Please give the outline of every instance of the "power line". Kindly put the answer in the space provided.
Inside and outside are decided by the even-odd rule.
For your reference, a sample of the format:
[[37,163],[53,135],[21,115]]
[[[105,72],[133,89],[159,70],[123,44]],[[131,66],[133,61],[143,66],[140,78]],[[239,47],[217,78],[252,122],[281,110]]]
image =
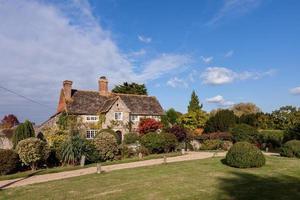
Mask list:
[[0,88],[6,91],[16,95],[33,103],[35,103],[41,106],[42,106],[53,109],[53,108],[47,105],[41,103],[30,98],[18,93],[7,88],[0,85]]

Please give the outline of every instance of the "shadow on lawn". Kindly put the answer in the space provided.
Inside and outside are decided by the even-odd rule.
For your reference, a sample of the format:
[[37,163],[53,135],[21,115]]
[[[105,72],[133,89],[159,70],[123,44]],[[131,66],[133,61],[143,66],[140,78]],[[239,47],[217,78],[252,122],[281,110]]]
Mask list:
[[4,185],[0,186],[0,191],[4,189],[9,186],[21,181],[22,181],[31,177],[35,175],[37,175],[43,171],[44,170],[40,170],[33,172],[27,175],[27,176],[14,181],[13,179],[11,182],[10,182]]
[[219,188],[221,190],[220,195],[218,199],[246,200],[270,200],[268,199],[277,200],[300,200],[300,178],[291,176],[271,174],[277,177],[264,176],[256,175],[248,173],[240,172],[233,172],[231,178],[220,178],[221,182]]

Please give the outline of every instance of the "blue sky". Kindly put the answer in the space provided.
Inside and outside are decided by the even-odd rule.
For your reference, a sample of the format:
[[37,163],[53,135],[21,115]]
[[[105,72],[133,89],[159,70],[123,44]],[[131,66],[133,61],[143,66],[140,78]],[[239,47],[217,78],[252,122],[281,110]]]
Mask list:
[[70,79],[74,81],[74,88],[97,90],[97,78],[103,74],[109,78],[110,88],[124,81],[134,81],[147,84],[150,95],[156,95],[165,109],[172,107],[185,113],[192,89],[196,91],[206,111],[220,107],[228,107],[235,103],[244,102],[254,102],[265,112],[269,112],[283,105],[300,106],[300,58],[300,2],[296,0],[279,1],[271,0],[226,0],[180,1],[102,0],[34,1],[0,0],[0,55],[1,63],[0,86],[4,87],[42,104],[40,105],[19,97],[0,88],[0,116],[14,112],[21,120],[26,118],[38,122],[42,122],[55,112],[59,92],[63,80]]

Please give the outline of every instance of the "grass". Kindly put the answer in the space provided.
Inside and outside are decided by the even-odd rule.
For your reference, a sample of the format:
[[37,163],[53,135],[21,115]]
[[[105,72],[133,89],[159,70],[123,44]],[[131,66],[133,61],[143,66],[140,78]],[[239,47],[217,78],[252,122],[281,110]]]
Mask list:
[[162,165],[122,170],[101,174],[94,174],[56,181],[9,189],[0,191],[0,199],[20,199],[24,200],[29,199],[98,199],[153,199],[157,200],[172,199],[200,199],[211,200],[215,199],[250,200],[265,200],[272,199],[281,200],[288,199],[286,200],[300,199],[300,159],[296,159],[276,157],[267,157],[267,162],[264,167],[255,169],[242,169],[232,168],[222,164],[221,158],[215,158],[193,161],[173,163]]
[[[51,168],[41,169],[34,172],[30,171],[21,172],[13,174],[0,176],[0,181],[4,180],[8,180],[12,179],[29,177],[35,175],[39,175],[52,173],[56,173],[65,171],[69,171],[79,169],[91,167],[96,166],[95,162],[94,164],[90,164],[83,166],[85,167],[77,166],[64,166]],[[147,160],[152,159],[163,158],[164,156],[171,157],[179,156],[182,154],[179,152],[171,152],[173,153],[159,154],[154,154],[146,156],[142,159],[141,160]],[[102,163],[101,162],[102,166],[117,164],[133,162],[140,161],[139,157],[135,157],[131,158],[128,158],[120,160],[110,161]]]

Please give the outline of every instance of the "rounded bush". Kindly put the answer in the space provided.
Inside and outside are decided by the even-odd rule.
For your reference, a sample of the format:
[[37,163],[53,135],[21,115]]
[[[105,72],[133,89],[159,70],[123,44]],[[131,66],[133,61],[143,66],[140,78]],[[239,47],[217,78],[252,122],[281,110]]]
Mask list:
[[30,165],[31,169],[34,170],[37,168],[37,163],[43,161],[44,161],[48,158],[49,154],[49,149],[47,143],[36,138],[26,138],[28,139],[21,140],[18,144],[16,150],[17,148],[17,153],[18,153],[21,160],[25,165]]
[[300,158],[300,140],[291,140],[287,142],[286,142],[281,149],[280,155],[282,156],[289,157],[296,157]]
[[173,150],[175,150],[175,148],[177,144],[177,140],[175,135],[168,133],[159,133],[151,132],[153,133],[148,133],[144,135],[141,139],[141,144],[145,147],[152,153],[158,153],[169,152]]
[[137,133],[128,133],[124,135],[124,143],[127,144],[132,144],[136,143],[139,139],[139,137]]
[[20,164],[19,156],[18,155],[15,151],[7,149],[0,149],[0,174],[3,175],[4,175],[15,172]]
[[112,160],[113,160],[115,156],[118,152],[118,145],[116,139],[112,134],[105,132],[99,132],[93,140],[93,145],[94,143],[95,148],[99,155],[101,161]]
[[230,149],[227,154],[225,159],[227,164],[230,166],[240,168],[244,168],[261,167],[266,164],[265,163],[265,158],[261,151],[255,146],[247,142],[236,142]]
[[122,136],[121,136],[114,131],[115,130],[109,129],[103,129],[98,132],[100,133],[104,133],[102,132],[107,133],[108,133],[114,136],[116,140],[117,144],[121,144],[122,142]]

